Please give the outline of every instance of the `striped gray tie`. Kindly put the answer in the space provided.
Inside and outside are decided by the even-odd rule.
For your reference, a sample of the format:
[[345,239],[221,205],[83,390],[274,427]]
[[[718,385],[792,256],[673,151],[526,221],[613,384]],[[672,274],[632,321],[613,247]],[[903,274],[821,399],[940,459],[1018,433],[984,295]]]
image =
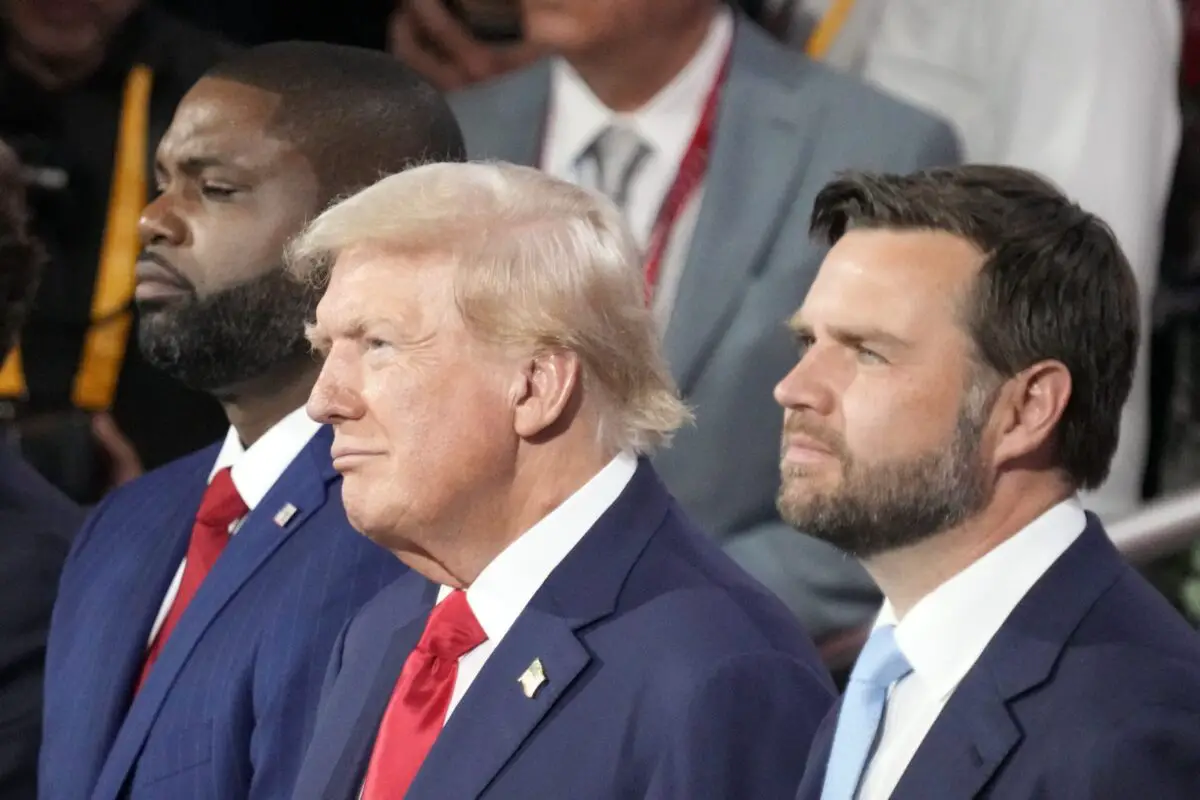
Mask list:
[[625,212],[630,185],[633,179],[651,152],[650,148],[639,134],[623,126],[611,125],[599,134],[587,151],[594,160],[598,177],[598,189],[611,199],[621,210]]

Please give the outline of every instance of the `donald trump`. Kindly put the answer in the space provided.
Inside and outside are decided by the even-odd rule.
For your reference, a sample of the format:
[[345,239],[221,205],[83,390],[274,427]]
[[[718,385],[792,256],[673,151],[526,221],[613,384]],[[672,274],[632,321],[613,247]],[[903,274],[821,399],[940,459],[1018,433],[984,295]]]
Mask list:
[[327,285],[309,336],[326,361],[309,403],[310,415],[334,426],[333,463],[344,476],[343,500],[353,526],[415,570],[380,594],[350,623],[334,650],[312,743],[298,783],[297,798],[533,798],[793,798],[814,729],[834,699],[832,686],[809,639],[780,602],[737,567],[682,514],[645,458],[690,417],[669,379],[645,299],[638,252],[615,207],[600,197],[530,169],[498,164],[432,164],[387,178],[323,213],[294,245],[291,261],[295,275]]

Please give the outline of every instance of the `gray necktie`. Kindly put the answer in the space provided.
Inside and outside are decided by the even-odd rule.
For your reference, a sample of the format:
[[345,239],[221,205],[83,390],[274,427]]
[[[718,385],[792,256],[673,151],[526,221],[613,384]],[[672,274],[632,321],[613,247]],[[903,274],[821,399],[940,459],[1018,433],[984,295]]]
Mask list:
[[603,193],[625,212],[630,185],[644,161],[651,153],[650,147],[637,133],[624,126],[610,125],[596,137],[586,153],[595,161],[598,177],[598,184],[595,188]]

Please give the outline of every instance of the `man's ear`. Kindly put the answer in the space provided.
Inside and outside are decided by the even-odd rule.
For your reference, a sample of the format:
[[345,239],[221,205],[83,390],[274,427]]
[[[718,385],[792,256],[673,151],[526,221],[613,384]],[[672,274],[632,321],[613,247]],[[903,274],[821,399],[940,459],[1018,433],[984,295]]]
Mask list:
[[1055,360],[1045,360],[1028,367],[1007,381],[997,402],[996,415],[999,420],[999,428],[993,456],[996,465],[1020,460],[1045,446],[1053,437],[1071,396],[1072,384],[1070,372],[1064,364]]
[[514,424],[516,434],[526,439],[533,438],[551,428],[565,417],[576,394],[581,374],[581,367],[578,356],[569,350],[560,349],[538,352],[523,367],[523,393],[517,400],[515,407]]

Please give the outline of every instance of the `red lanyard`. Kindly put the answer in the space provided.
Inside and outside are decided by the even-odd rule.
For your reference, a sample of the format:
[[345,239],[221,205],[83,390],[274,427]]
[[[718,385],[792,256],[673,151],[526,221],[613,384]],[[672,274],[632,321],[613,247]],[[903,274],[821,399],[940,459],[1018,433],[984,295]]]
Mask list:
[[[651,299],[657,287],[662,263],[674,229],[689,201],[703,182],[707,173],[712,140],[721,92],[727,78],[731,61],[732,37],[722,64],[710,89],[695,130],[682,159],[677,173],[660,206],[649,239],[644,264],[647,299]],[[543,125],[541,164],[544,163],[547,125]]]

